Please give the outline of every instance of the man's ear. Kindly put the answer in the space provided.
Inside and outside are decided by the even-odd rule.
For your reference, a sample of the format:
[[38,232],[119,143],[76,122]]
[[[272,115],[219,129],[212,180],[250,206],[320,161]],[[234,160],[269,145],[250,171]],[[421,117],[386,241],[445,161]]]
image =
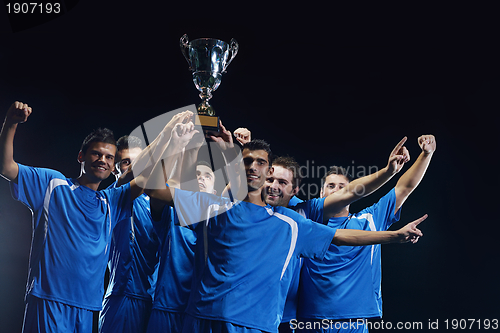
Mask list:
[[119,170],[116,166],[116,164],[113,164],[111,172],[113,172],[111,173],[118,177],[121,175],[120,168]]
[[272,175],[274,171],[274,167],[270,166],[268,169],[267,176],[271,176]]
[[298,195],[297,194],[299,191],[299,186],[295,186],[297,187],[293,188],[291,195],[292,193],[292,196]]
[[78,154],[78,155],[77,159],[80,164],[84,162],[84,155],[82,151],[80,150]]

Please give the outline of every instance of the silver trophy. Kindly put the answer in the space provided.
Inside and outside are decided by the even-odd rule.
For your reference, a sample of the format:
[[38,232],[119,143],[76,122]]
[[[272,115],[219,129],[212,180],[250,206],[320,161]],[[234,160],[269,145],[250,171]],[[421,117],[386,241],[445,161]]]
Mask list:
[[193,81],[197,89],[201,92],[199,95],[203,102],[197,107],[199,121],[205,131],[215,132],[219,132],[219,120],[208,101],[212,96],[212,92],[216,90],[220,85],[222,74],[226,72],[227,67],[237,54],[239,46],[235,39],[231,39],[229,44],[221,40],[209,38],[202,38],[194,40],[190,42],[187,33],[180,38],[180,48],[188,63],[193,76]]

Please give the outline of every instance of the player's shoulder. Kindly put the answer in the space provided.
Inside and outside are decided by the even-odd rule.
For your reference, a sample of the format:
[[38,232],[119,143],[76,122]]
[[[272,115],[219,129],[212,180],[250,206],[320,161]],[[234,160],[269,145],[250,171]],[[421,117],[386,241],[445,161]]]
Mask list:
[[52,169],[39,167],[29,166],[18,163],[20,173],[27,174],[32,173],[51,178],[67,179],[67,177],[65,176],[59,171]]
[[381,197],[378,201],[367,207],[363,209],[357,213],[353,214],[353,217],[365,216],[367,214],[373,214],[378,210],[383,210],[393,206],[395,204],[396,200],[396,195],[395,188],[392,188],[391,190]]
[[300,209],[308,209],[318,207],[323,207],[324,202],[325,198],[313,198],[311,199],[306,200],[299,202],[294,203],[296,204],[292,204],[290,201],[289,208],[296,211]]
[[274,207],[274,211],[279,214],[290,218],[296,221],[296,222],[301,221],[305,221],[308,219],[305,219],[302,215],[298,213],[293,209],[285,207],[279,206],[278,207]]

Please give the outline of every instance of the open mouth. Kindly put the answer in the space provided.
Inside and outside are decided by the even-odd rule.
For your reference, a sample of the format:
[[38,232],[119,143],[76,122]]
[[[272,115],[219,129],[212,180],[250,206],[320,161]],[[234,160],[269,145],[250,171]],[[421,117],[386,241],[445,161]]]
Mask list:
[[104,171],[102,172],[108,171],[106,170],[108,169],[103,166],[97,165],[99,166],[93,166],[93,168],[98,170],[100,171]]
[[267,198],[270,200],[276,200],[282,196],[278,193],[272,193],[268,192],[267,194]]
[[257,175],[249,174],[247,175],[247,179],[251,181],[258,180],[259,178]]

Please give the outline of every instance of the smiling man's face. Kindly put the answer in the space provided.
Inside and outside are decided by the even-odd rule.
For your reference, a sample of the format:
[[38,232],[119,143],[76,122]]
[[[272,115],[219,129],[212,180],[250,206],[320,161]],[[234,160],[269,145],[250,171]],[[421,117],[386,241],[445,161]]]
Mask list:
[[294,187],[293,178],[293,172],[283,167],[278,165],[274,165],[270,174],[266,179],[265,185],[264,196],[265,202],[272,206],[282,206],[287,207],[291,198],[298,193],[298,187]]
[[269,160],[268,153],[264,150],[252,150],[245,148],[242,152],[243,161],[245,166],[246,176],[248,188],[249,191],[254,191],[260,189],[264,184],[266,177],[269,172]]
[[101,142],[92,142],[87,149],[86,153],[80,152],[78,156],[79,162],[83,164],[83,169],[84,175],[90,182],[99,182],[108,178],[114,169],[114,163],[117,147],[112,144]]

